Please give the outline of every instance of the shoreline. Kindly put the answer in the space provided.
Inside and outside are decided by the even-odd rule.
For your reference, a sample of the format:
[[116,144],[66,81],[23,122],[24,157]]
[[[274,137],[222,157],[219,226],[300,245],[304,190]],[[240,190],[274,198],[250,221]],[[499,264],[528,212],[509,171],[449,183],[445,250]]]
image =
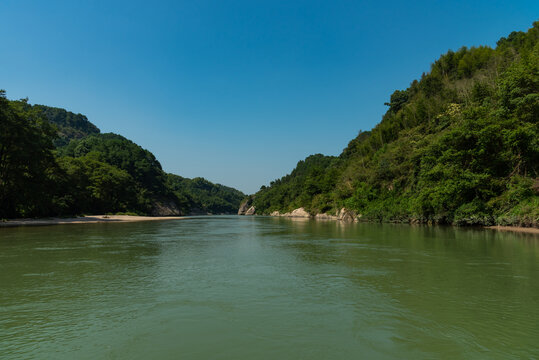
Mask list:
[[499,225],[495,226],[486,226],[482,228],[484,228],[499,231],[507,231],[512,232],[525,233],[539,235],[539,228],[529,227],[522,227],[506,226],[502,226]]
[[[461,226],[449,224],[437,224],[431,225],[423,224],[403,223],[399,223],[406,225],[413,225],[436,226],[448,226],[456,228],[476,228],[487,229],[504,232],[524,233],[527,234],[539,235],[539,228],[532,227],[512,226],[503,226],[499,225],[489,226]],[[344,220],[345,221],[332,217],[323,217],[319,218],[315,217],[305,217],[283,216],[276,216],[268,215],[274,217],[282,217],[290,219],[299,219],[321,221],[334,221],[354,223],[358,223],[358,221],[354,221],[352,222]],[[378,222],[364,221],[362,223],[376,223]],[[387,224],[392,224],[391,222],[387,222]]]
[[[332,215],[324,213],[313,215],[309,214],[304,208],[299,208],[290,212],[281,214],[277,210],[268,215],[271,217],[281,217],[291,219],[298,219],[322,221],[361,222],[361,215],[357,215],[354,211],[349,210],[345,208],[342,208],[337,215]],[[539,228],[533,227],[511,226],[506,226],[497,225],[493,226],[470,226],[473,227],[478,227],[484,229],[489,229],[499,231],[506,231],[510,232],[531,234],[535,235],[539,235]],[[408,225],[413,225],[413,223],[409,221]],[[448,225],[450,226],[459,227],[455,225]]]
[[136,222],[146,221],[177,220],[187,219],[189,217],[183,216],[155,216],[157,217],[148,216],[116,215],[90,215],[79,217],[55,218],[25,219],[17,219],[2,221],[0,221],[0,227],[38,226],[58,225],[75,224],[115,223]]
[[[16,219],[0,221],[0,228],[28,226],[45,226],[56,225],[79,224],[114,223],[139,222],[148,221],[179,220],[184,220],[189,218],[189,216],[145,216],[123,215],[86,215],[88,216],[77,217],[55,218],[21,219]],[[481,228],[499,231],[503,231],[539,235],[539,228],[529,227],[507,226],[481,226]],[[344,221],[334,216],[315,217],[309,216],[293,216],[281,214],[279,215],[268,215],[271,217],[280,217],[292,219],[297,219],[323,221]]]

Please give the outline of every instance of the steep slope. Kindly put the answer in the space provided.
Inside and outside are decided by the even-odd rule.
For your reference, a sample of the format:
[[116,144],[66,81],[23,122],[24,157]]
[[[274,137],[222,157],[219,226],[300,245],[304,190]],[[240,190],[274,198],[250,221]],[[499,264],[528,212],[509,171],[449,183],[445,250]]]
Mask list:
[[488,224],[539,225],[539,22],[526,32],[515,32],[499,40],[495,49],[487,47],[463,48],[443,54],[432,66],[430,71],[411,83],[410,88],[395,91],[387,104],[389,108],[379,124],[369,132],[362,132],[350,142],[338,158],[328,159],[322,165],[309,157],[290,174],[262,188],[253,198],[258,213],[268,214],[274,211],[287,212],[294,208],[304,207],[313,214],[326,212],[335,214],[342,206],[354,210],[366,219],[384,221],[410,221],[467,224]]

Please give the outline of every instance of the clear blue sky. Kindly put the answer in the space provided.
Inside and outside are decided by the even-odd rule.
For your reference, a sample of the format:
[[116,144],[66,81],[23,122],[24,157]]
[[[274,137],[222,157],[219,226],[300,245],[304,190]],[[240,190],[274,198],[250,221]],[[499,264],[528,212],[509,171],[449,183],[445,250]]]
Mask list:
[[0,5],[0,85],[11,99],[29,97],[30,102],[60,107],[84,114],[104,132],[119,133],[153,152],[166,171],[189,177],[199,176],[252,193],[265,184],[290,172],[298,161],[313,153],[337,155],[360,130],[368,130],[378,123],[385,110],[384,103],[395,89],[401,89],[420,76],[440,54],[463,45],[494,45],[498,39],[514,30],[526,30],[539,16],[539,1],[316,1],[199,0],[183,1],[57,1],[1,0]]

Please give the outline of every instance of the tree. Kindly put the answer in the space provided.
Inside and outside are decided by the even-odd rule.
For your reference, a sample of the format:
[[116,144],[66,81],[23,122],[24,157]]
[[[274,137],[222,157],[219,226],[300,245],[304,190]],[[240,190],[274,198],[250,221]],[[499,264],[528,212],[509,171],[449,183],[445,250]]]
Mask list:
[[0,96],[0,217],[37,216],[47,213],[52,205],[51,189],[55,188],[52,179],[57,169],[53,154],[53,140],[56,134],[55,129],[46,121],[42,118],[38,111],[32,109],[23,110],[27,101],[11,102],[6,99],[5,91],[1,90]]

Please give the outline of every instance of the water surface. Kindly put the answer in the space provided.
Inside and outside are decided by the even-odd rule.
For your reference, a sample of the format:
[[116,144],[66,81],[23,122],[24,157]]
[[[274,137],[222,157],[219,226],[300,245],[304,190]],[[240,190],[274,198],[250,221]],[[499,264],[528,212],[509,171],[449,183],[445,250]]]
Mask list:
[[0,229],[0,358],[5,359],[302,359],[414,359],[431,358],[502,359],[539,358],[539,240],[538,236],[496,232],[491,230],[370,224],[349,224],[256,217],[208,217],[185,220],[113,224],[90,224]]

